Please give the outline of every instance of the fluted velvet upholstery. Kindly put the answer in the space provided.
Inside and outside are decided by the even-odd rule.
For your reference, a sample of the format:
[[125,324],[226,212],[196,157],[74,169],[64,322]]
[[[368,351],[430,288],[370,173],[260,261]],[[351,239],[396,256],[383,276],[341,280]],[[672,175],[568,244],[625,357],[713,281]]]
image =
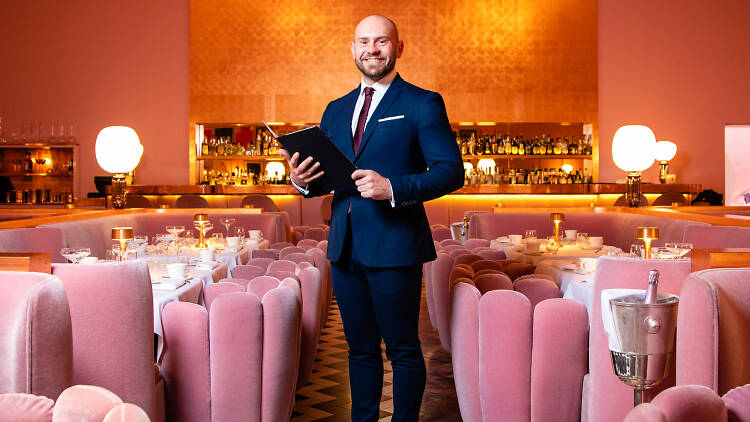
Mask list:
[[271,243],[269,248],[280,250],[286,247],[295,246],[293,243],[284,241],[280,241],[280,242]]
[[693,384],[704,385],[722,395],[733,388],[750,383],[750,310],[750,268],[727,268],[698,271],[689,276],[682,288],[678,319],[677,342],[677,381],[678,385]]
[[469,265],[474,262],[477,261],[482,260],[482,257],[474,254],[468,253],[470,254],[464,254],[454,257],[454,265],[466,264]]
[[58,277],[47,274],[24,272],[0,271],[0,283],[3,293],[0,297],[0,337],[2,344],[0,351],[0,393],[26,393],[46,396],[54,399],[66,388],[73,383],[72,332],[68,299],[61,281]]
[[526,297],[512,290],[495,290],[482,295],[475,287],[459,282],[452,291],[453,314],[451,330],[453,348],[452,355],[455,383],[462,419],[466,421],[578,421],[580,414],[580,402],[582,382],[586,369],[586,345],[588,329],[586,308],[578,302],[560,299],[545,302],[535,310],[532,324],[532,307]]
[[451,304],[450,287],[450,276],[453,260],[449,254],[439,253],[432,265],[432,275],[433,297],[435,307],[437,327],[441,344],[444,350],[450,351],[450,340],[449,336],[450,328],[450,308]]
[[321,277],[325,290],[326,294],[324,298],[324,306],[321,315],[321,329],[323,328],[328,320],[328,317],[332,301],[333,290],[331,280],[331,276],[330,263],[326,257],[326,252],[317,246],[316,248],[312,248],[306,251],[306,254],[312,257],[315,267],[321,271]]
[[75,264],[53,264],[52,272],[62,280],[69,301],[73,338],[73,383],[104,387],[124,400],[137,405],[146,411],[153,422],[164,420],[163,408],[164,394],[162,379],[155,374],[153,324],[153,304],[151,284],[148,268],[145,261],[126,261],[121,263]]
[[258,258],[264,258],[274,260],[278,259],[279,255],[279,249],[256,249],[251,252],[251,260]]
[[[173,421],[230,421],[234,420],[267,422],[288,421],[291,415],[297,375],[300,339],[301,309],[299,286],[294,282],[277,280],[275,287],[250,285],[247,292],[224,293],[214,297],[210,312],[199,305],[181,302],[168,303],[162,314],[166,347],[161,368],[167,385],[168,420]],[[262,292],[260,296],[251,292]]]
[[298,267],[301,263],[305,262],[314,265],[314,258],[306,253],[292,253],[287,255],[284,259],[296,263]]
[[443,249],[448,252],[454,259],[460,255],[470,255],[471,253],[470,251],[466,249],[461,246],[448,246],[444,248]]
[[462,246],[463,248],[463,244],[458,240],[452,239],[448,238],[450,239],[437,240],[439,239],[433,239],[439,243],[440,247],[444,247],[452,245]]
[[321,317],[324,307],[324,302],[326,295],[325,287],[321,278],[321,273],[316,267],[310,267],[301,270],[299,274],[302,296],[302,334],[299,373],[297,379],[297,388],[301,388],[309,381],[314,365],[317,348],[321,332]]
[[502,260],[506,259],[506,255],[504,251],[487,249],[477,250],[476,254],[480,256],[486,260]]
[[234,267],[230,270],[230,274],[232,278],[240,278],[250,280],[258,276],[265,274],[267,267],[262,267],[259,265],[247,264],[249,265],[238,265]]
[[274,258],[266,257],[263,258],[259,257],[255,257],[257,258],[253,258],[249,259],[246,265],[251,265],[263,268],[264,272],[266,270],[269,264],[275,260]]
[[529,274],[517,277],[514,281],[514,283],[516,283],[522,280],[530,278],[535,279],[546,279],[551,281],[555,281],[554,277],[548,274],[541,274],[535,273],[533,274]]
[[309,249],[317,246],[319,242],[313,239],[301,239],[301,240],[297,242],[296,246],[305,249],[303,250],[307,250]]
[[304,239],[311,239],[319,241],[327,239],[327,235],[325,230],[321,228],[313,227],[314,228],[307,229],[304,233]]
[[535,269],[535,265],[515,262],[510,262],[504,265],[504,272],[514,281],[518,278],[522,276],[527,275],[534,274]]
[[696,385],[683,385],[669,388],[661,392],[649,403],[641,404],[628,413],[625,422],[659,422],[663,421],[676,422],[724,422],[728,421],[727,409],[724,402],[717,394],[708,387]]
[[279,259],[286,259],[286,258],[289,254],[296,253],[305,253],[305,249],[295,246],[288,246],[279,250]]
[[[586,380],[590,385],[583,388],[589,393],[584,398],[582,411],[588,413],[581,419],[590,422],[605,422],[623,419],[633,407],[633,390],[621,382],[613,372],[607,337],[604,331],[601,315],[601,290],[617,288],[645,289],[649,270],[656,269],[660,271],[659,292],[679,295],[682,286],[690,271],[690,260],[649,260],[604,256],[599,258],[592,288],[591,321],[591,329],[589,339],[589,376]],[[647,396],[674,385],[674,365],[672,365],[670,376],[655,388],[646,392]],[[678,352],[677,360],[681,359]]]
[[500,264],[491,260],[481,259],[470,263],[470,267],[476,272],[485,269],[494,269],[502,272],[504,268]]
[[692,225],[685,228],[683,241],[692,243],[695,248],[707,249],[708,248],[746,248],[750,247],[750,227],[723,226]]
[[474,279],[474,283],[482,295],[492,290],[513,290],[513,285],[510,279],[507,275],[500,273],[475,275]]
[[445,227],[440,227],[442,228],[437,228],[433,230],[432,231],[432,237],[435,241],[439,241],[450,239],[452,238],[451,230],[450,229]]
[[486,239],[478,238],[474,238],[472,239],[467,239],[465,243],[464,242],[464,247],[469,250],[472,250],[479,247],[489,247],[490,243],[490,241]]
[[526,278],[521,280],[517,280],[513,285],[514,290],[518,291],[528,298],[533,309],[539,303],[548,299],[561,298],[562,294],[559,288],[555,282],[545,278]]
[[46,396],[22,393],[5,393],[0,395],[0,420],[4,421],[25,422],[51,422],[54,408],[54,401]]

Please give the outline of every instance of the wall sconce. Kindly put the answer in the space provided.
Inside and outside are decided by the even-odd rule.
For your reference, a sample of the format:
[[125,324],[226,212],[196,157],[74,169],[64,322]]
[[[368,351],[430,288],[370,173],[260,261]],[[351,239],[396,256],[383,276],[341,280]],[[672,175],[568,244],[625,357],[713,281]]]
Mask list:
[[97,161],[101,168],[112,174],[112,200],[113,208],[120,209],[125,208],[126,190],[126,175],[138,165],[143,152],[143,148],[136,133],[132,128],[124,126],[110,126],[102,129],[97,136],[95,150]]
[[560,223],[564,221],[565,217],[563,213],[550,213],[550,219],[554,225],[554,238],[553,245],[558,246],[562,246],[562,243],[560,241]]
[[265,167],[265,174],[267,180],[283,180],[285,175],[285,169],[283,163],[279,161],[274,161],[272,162],[268,162]]
[[637,239],[644,241],[644,259],[651,259],[651,242],[659,238],[659,228],[655,227],[638,227],[636,230],[637,235]]
[[654,157],[659,163],[660,168],[659,175],[659,181],[666,184],[668,171],[668,161],[674,158],[677,150],[677,145],[670,141],[660,141],[655,143],[654,150]]
[[124,261],[127,256],[127,241],[134,239],[134,233],[132,227],[114,227],[111,231],[111,236],[112,240],[119,241],[120,246],[120,250],[118,255],[120,261]]
[[627,177],[627,184],[626,199],[630,207],[636,207],[639,205],[641,196],[641,176],[640,172],[646,170],[652,165],[654,160],[653,153],[656,142],[654,133],[648,127],[640,125],[627,125],[619,128],[614,135],[612,147],[612,153],[613,159],[617,167],[624,171],[628,172]]

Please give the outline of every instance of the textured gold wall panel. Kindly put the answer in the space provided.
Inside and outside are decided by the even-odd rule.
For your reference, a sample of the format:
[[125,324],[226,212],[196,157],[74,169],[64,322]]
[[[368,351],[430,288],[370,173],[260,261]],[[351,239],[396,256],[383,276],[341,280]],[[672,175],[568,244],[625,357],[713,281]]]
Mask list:
[[193,0],[191,4],[191,24],[190,85],[192,122],[276,121],[317,122],[327,102],[346,93],[357,85],[360,79],[349,50],[354,26],[362,17],[376,13],[387,15],[396,22],[405,45],[404,54],[397,67],[405,79],[422,87],[440,92],[446,100],[450,121],[564,121],[597,122],[597,0],[478,0],[409,1],[381,0],[377,6],[366,6],[357,1],[287,0],[266,1],[250,0]]

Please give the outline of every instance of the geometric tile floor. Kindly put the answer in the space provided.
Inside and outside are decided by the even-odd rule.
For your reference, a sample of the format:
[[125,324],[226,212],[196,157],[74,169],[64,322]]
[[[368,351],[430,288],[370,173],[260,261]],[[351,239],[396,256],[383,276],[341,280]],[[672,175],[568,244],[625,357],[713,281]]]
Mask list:
[[[296,422],[318,421],[323,422],[340,422],[349,421],[350,404],[347,355],[347,348],[340,316],[336,302],[334,298],[327,323],[321,334],[314,369],[309,383],[297,391],[294,410],[291,421]],[[461,420],[454,387],[450,355],[442,349],[437,333],[430,324],[426,301],[423,288],[420,315],[420,337],[427,369],[427,383],[420,413],[420,421],[448,421],[453,422]],[[384,382],[380,421],[389,421],[393,409],[392,392],[392,373],[390,364],[384,355]]]

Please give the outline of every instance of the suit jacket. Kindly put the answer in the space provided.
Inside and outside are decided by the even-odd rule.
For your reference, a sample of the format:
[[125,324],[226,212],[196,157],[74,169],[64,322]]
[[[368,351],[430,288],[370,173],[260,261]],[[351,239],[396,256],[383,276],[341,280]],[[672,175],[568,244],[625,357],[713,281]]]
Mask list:
[[[356,255],[363,264],[374,267],[390,267],[416,265],[432,260],[436,257],[428,221],[422,204],[462,187],[465,178],[461,156],[452,134],[442,98],[439,94],[417,87],[396,76],[367,123],[356,158],[353,150],[351,126],[355,104],[360,93],[359,86],[346,95],[329,103],[321,119],[320,128],[344,154],[360,169],[374,170],[391,181],[396,207],[392,207],[388,200],[378,201],[361,197],[358,191],[349,189],[337,189],[334,193],[327,254],[329,261],[338,261],[341,256],[346,233],[346,222],[349,206],[353,241],[356,248]],[[327,194],[317,189],[314,182],[309,186],[309,196]]]

